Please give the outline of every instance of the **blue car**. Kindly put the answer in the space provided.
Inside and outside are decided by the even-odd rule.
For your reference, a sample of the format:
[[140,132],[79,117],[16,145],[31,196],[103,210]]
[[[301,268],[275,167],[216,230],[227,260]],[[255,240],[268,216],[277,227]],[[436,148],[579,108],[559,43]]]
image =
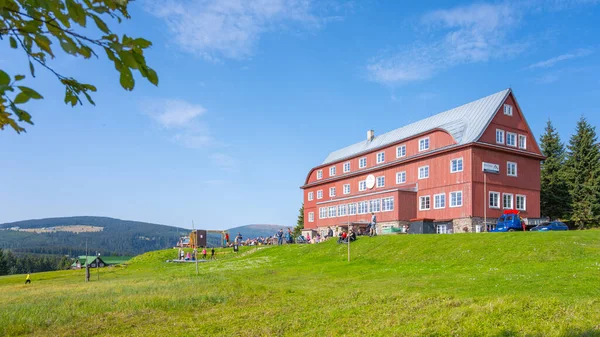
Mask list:
[[554,222],[544,223],[533,228],[529,230],[531,231],[564,231],[568,230],[568,227],[563,223],[559,221],[552,221]]

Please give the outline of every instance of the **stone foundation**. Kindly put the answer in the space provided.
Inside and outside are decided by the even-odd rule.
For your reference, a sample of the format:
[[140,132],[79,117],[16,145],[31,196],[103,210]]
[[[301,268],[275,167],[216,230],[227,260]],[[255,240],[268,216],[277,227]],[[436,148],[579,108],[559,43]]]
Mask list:
[[[483,218],[479,217],[471,217],[467,218],[454,219],[452,222],[453,226],[453,233],[464,233],[477,232],[484,231],[484,222]],[[488,221],[489,223],[489,218]]]

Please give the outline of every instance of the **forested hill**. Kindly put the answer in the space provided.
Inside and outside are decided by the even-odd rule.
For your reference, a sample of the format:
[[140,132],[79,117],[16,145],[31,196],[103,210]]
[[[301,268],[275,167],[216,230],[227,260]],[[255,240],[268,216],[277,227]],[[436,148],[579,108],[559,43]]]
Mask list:
[[9,249],[16,253],[55,254],[74,256],[85,254],[87,240],[89,252],[99,252],[104,255],[135,255],[149,251],[173,247],[178,241],[180,236],[189,234],[189,230],[170,226],[104,217],[80,216],[76,217],[48,218],[44,219],[20,221],[11,223],[0,224],[0,248]]

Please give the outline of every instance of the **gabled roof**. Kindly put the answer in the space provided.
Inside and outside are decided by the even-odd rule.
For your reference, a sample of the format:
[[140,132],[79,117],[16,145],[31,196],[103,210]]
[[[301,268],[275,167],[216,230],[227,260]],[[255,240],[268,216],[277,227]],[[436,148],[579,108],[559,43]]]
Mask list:
[[511,92],[511,88],[499,92],[472,102],[438,114],[377,136],[371,141],[365,140],[336,151],[330,153],[322,164],[323,165],[347,158],[385,146],[435,129],[440,129],[449,133],[459,145],[467,144],[477,141],[490,123],[500,106]]

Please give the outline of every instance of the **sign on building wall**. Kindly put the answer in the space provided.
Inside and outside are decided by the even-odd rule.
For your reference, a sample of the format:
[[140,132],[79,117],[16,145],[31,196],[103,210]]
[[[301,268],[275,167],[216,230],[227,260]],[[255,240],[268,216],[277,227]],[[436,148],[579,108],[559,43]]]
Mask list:
[[482,164],[482,168],[483,172],[488,173],[500,174],[500,168],[499,164],[496,164],[484,162]]

